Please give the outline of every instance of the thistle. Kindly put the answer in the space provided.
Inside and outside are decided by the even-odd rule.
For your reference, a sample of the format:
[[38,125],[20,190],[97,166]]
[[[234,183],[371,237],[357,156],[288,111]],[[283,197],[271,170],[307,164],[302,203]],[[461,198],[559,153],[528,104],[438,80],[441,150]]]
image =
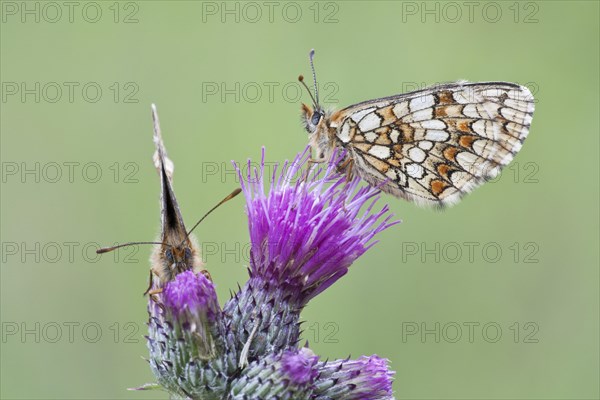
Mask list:
[[[352,263],[374,245],[374,236],[398,221],[392,221],[387,206],[374,212],[379,195],[377,190],[368,186],[360,188],[358,178],[349,180],[337,172],[336,164],[342,158],[338,156],[319,173],[317,168],[307,169],[309,154],[308,148],[291,162],[286,162],[269,177],[265,177],[264,150],[260,168],[251,169],[248,161],[247,175],[236,165],[245,195],[251,245],[249,279],[221,309],[217,300],[213,283],[204,274],[191,271],[181,272],[165,285],[163,291],[150,297],[148,307],[150,316],[148,342],[151,366],[160,386],[176,397],[198,399],[392,399],[392,372],[388,369],[387,360],[374,356],[350,360],[322,361],[308,347],[300,347],[300,313],[309,301],[345,275]],[[265,188],[266,179],[270,184],[270,189]]]
[[[149,334],[146,338],[150,352],[150,361],[151,368],[160,385],[173,394],[183,397],[196,398],[221,398],[208,395],[224,390],[227,380],[221,372],[222,367],[217,356],[222,353],[223,345],[218,334],[218,326],[222,317],[213,283],[204,274],[186,271],[177,275],[174,280],[168,282],[160,295],[155,295],[149,300],[148,309],[150,315],[149,326]],[[155,299],[160,296],[161,302]]]

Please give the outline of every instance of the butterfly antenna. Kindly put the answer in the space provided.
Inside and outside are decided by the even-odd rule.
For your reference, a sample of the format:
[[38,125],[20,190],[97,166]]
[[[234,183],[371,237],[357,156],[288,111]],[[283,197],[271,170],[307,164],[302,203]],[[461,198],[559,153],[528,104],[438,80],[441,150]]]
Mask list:
[[187,240],[189,236],[196,227],[209,215],[221,205],[237,196],[241,191],[240,187],[235,189],[235,190],[223,199],[206,213],[187,233],[185,238],[182,242],[180,246]]
[[318,104],[315,99],[315,98],[310,90],[306,84],[304,80],[304,79],[303,75],[299,75],[298,79],[301,84],[305,87],[310,96],[315,108],[319,107],[318,106]]
[[315,50],[313,49],[312,48],[309,54],[311,68],[313,76],[313,80],[315,95],[316,101],[315,105],[319,105],[318,99],[319,99],[318,93],[316,76],[313,59],[314,59]]
[[[95,251],[98,255],[99,254],[110,252],[119,248],[125,247],[133,245],[149,244],[154,245],[158,244],[159,245],[163,245],[163,243],[159,242],[131,242],[123,244],[122,244],[110,247],[101,248]],[[165,245],[169,246],[170,245],[164,244]]]

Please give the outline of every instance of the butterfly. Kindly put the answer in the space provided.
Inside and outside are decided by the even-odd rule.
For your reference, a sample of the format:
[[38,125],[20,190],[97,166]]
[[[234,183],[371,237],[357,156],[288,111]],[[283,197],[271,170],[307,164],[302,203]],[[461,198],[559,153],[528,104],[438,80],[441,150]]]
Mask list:
[[528,134],[534,110],[534,99],[528,88],[513,83],[501,82],[485,82],[471,83],[464,81],[439,85],[407,93],[362,102],[337,111],[325,111],[319,103],[312,49],[310,57],[314,86],[314,97],[301,75],[299,79],[309,93],[313,102],[312,107],[302,103],[302,118],[309,136],[309,142],[316,155],[312,162],[328,162],[336,149],[344,151],[345,155],[337,168],[350,176],[355,173],[368,183],[388,193],[420,205],[443,207],[455,204],[465,195],[488,180],[497,176],[502,168],[512,161]]
[[99,254],[114,250],[121,247],[142,244],[153,244],[154,248],[152,253],[149,286],[144,294],[156,294],[161,292],[164,285],[175,278],[177,274],[187,271],[201,272],[210,279],[210,274],[204,267],[197,242],[190,234],[209,214],[222,204],[231,199],[241,192],[239,188],[235,190],[210,210],[195,224],[193,228],[187,231],[174,192],[172,183],[174,168],[173,162],[169,159],[163,142],[156,106],[152,104],[152,113],[154,132],[153,140],[155,145],[155,150],[153,158],[154,165],[159,175],[161,186],[160,206],[161,210],[161,227],[160,242],[132,242],[97,250]]

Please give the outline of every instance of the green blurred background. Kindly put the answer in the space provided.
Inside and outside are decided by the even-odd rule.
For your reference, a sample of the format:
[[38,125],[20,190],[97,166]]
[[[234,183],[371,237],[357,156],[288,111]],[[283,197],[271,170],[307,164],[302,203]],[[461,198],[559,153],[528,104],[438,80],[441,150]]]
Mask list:
[[[352,267],[350,273],[305,309],[305,338],[323,359],[376,354],[391,359],[397,397],[415,399],[590,399],[599,397],[598,151],[599,69],[599,3],[595,1],[480,2],[462,3],[368,1],[267,3],[164,1],[44,3],[3,1],[2,6],[1,49],[2,264],[1,269],[1,398],[165,399],[164,392],[127,392],[126,388],[154,381],[145,357],[146,289],[149,246],[96,257],[97,244],[154,239],[159,227],[159,182],[150,158],[153,152],[150,103],[157,103],[169,154],[175,163],[175,189],[188,226],[237,185],[228,161],[260,157],[260,146],[266,146],[268,161],[282,161],[304,148],[307,139],[299,120],[299,99],[309,102],[295,81],[298,74],[309,75],[307,52],[316,47],[316,66],[325,106],[339,107],[440,82],[467,79],[471,81],[504,80],[529,85],[538,101],[530,135],[521,152],[501,177],[474,192],[460,204],[440,214],[390,197],[384,198],[403,223],[381,234],[379,243]],[[222,303],[246,276],[248,235],[242,197],[219,209],[196,230]]]

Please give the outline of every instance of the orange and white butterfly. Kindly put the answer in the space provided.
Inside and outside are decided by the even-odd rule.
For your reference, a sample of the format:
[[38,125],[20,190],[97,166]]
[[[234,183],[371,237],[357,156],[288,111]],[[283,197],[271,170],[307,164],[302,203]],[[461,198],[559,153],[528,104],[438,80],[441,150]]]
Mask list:
[[300,75],[299,80],[307,89],[313,101],[313,107],[302,104],[302,112],[311,147],[317,153],[314,162],[329,162],[335,149],[345,149],[345,158],[339,165],[339,169],[349,174],[355,173],[368,183],[390,194],[422,205],[443,207],[457,203],[462,197],[484,182],[497,176],[501,169],[512,161],[528,134],[534,109],[533,97],[528,88],[513,83],[499,82],[470,83],[462,81],[435,86],[408,93],[361,102],[338,111],[327,112],[320,106],[313,62],[314,49],[310,56],[315,91],[314,97]]

